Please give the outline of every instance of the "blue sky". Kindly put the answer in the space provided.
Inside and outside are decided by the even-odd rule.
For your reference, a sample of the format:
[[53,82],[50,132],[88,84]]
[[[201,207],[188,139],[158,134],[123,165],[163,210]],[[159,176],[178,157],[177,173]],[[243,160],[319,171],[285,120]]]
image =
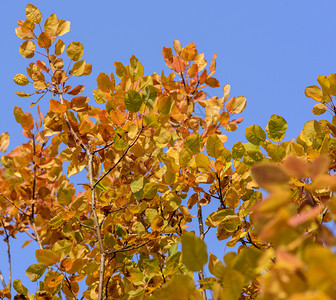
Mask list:
[[[64,42],[81,41],[84,46],[84,59],[93,65],[93,74],[82,81],[86,86],[86,95],[92,97],[92,89],[96,88],[96,77],[101,72],[109,73],[115,70],[113,65],[116,60],[127,64],[130,56],[134,54],[144,66],[146,75],[163,70],[168,71],[162,58],[162,47],[171,46],[174,39],[180,40],[183,46],[195,41],[199,52],[204,52],[209,63],[215,51],[218,55],[216,77],[222,85],[230,83],[232,96],[247,96],[247,107],[243,113],[244,120],[237,132],[228,133],[229,140],[226,145],[229,149],[238,140],[246,141],[244,136],[245,128],[253,124],[257,124],[264,128],[272,114],[282,115],[288,122],[288,129],[285,140],[297,137],[305,122],[314,118],[311,110],[315,101],[305,98],[304,91],[305,87],[316,83],[317,76],[321,74],[326,75],[336,72],[335,57],[336,41],[335,37],[334,14],[336,10],[336,2],[324,0],[314,1],[307,0],[255,1],[246,0],[236,1],[215,0],[211,1],[186,0],[158,1],[111,1],[105,0],[93,1],[83,0],[33,1],[15,0],[2,3],[2,15],[0,19],[1,41],[0,53],[2,69],[0,73],[1,100],[0,121],[0,132],[9,131],[11,138],[10,150],[26,140],[21,133],[21,126],[16,123],[13,114],[14,106],[20,106],[26,111],[35,112],[35,108],[29,109],[30,99],[20,98],[13,93],[17,90],[22,91],[30,90],[14,85],[13,78],[16,73],[24,73],[28,62],[19,53],[18,48],[22,41],[15,36],[14,29],[17,25],[17,19],[25,19],[25,7],[28,2],[39,7],[45,19],[52,13],[56,13],[59,18],[71,21],[71,32],[64,36]],[[34,260],[32,253],[33,245],[26,246],[27,259],[19,255],[21,240],[13,244],[14,278],[25,279],[24,271]],[[0,268],[5,275],[7,266],[5,251],[5,244],[0,241]],[[222,96],[222,88],[208,90],[211,96]],[[48,109],[47,97],[41,105],[42,112]],[[221,259],[225,251],[223,242],[223,249],[218,249],[217,254]],[[37,286],[26,284],[33,288]]]

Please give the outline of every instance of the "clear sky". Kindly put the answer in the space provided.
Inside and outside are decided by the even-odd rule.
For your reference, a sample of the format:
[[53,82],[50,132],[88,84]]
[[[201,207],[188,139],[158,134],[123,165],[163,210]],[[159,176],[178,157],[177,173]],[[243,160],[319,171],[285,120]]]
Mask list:
[[[285,139],[289,140],[297,136],[305,123],[315,117],[311,111],[315,101],[305,98],[304,91],[305,87],[316,83],[317,76],[321,74],[326,75],[336,72],[335,51],[336,47],[334,15],[336,10],[336,0],[262,0],[258,1],[244,0],[237,1],[219,0],[201,1],[197,0],[161,1],[147,0],[141,1],[77,0],[38,1],[15,0],[3,2],[0,22],[1,42],[0,53],[2,70],[0,74],[1,101],[0,118],[0,132],[9,131],[11,139],[10,149],[25,141],[21,133],[21,126],[16,123],[13,114],[13,106],[21,106],[23,110],[35,112],[36,108],[29,109],[30,98],[18,98],[13,91],[30,91],[14,84],[13,76],[18,73],[24,73],[28,62],[19,53],[18,48],[22,41],[14,33],[17,20],[25,18],[25,7],[28,2],[38,6],[45,18],[55,12],[59,18],[71,21],[71,31],[63,37],[65,42],[81,41],[84,46],[84,59],[93,65],[93,74],[83,81],[86,86],[86,95],[92,97],[92,89],[96,88],[96,77],[101,72],[109,73],[115,70],[113,65],[116,60],[128,65],[129,56],[134,54],[144,66],[146,75],[163,70],[169,72],[162,58],[162,46],[172,46],[173,39],[181,40],[182,47],[194,41],[200,53],[204,51],[206,59],[210,62],[214,52],[218,53],[216,78],[221,82],[221,88],[224,84],[231,83],[231,96],[247,96],[247,107],[243,113],[244,120],[237,132],[228,134],[229,140],[226,147],[231,149],[232,144],[239,140],[246,141],[244,136],[245,128],[253,124],[257,124],[264,128],[272,114],[282,115],[288,122],[288,129]],[[35,288],[36,284],[28,285],[24,272],[28,265],[35,262],[31,245],[26,247],[28,258],[19,255],[21,240],[13,245],[14,278],[21,278],[27,286]],[[5,276],[7,267],[6,245],[0,240],[0,268]],[[209,90],[211,96],[222,96],[222,88]],[[216,249],[220,260],[225,251],[223,242],[223,249]],[[45,112],[48,106],[46,97],[40,108]]]

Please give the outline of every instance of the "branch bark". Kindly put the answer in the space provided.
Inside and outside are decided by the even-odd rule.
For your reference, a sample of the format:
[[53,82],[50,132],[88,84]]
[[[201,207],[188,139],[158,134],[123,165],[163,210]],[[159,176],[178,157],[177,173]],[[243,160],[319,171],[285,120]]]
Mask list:
[[[204,240],[205,235],[204,231],[203,220],[202,212],[202,208],[199,202],[197,202],[197,213],[199,226],[200,238],[202,240]],[[203,268],[198,272],[199,280],[204,280],[204,277]],[[206,290],[202,290],[201,295],[202,293],[203,300],[207,300]]]

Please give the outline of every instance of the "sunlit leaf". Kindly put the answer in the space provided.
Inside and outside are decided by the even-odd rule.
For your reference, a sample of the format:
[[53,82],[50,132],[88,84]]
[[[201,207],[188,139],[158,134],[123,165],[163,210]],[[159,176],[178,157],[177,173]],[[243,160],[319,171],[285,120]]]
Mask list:
[[23,295],[28,296],[28,292],[29,293],[27,288],[23,285],[21,280],[17,279],[13,281],[13,287],[18,293]]
[[9,145],[10,139],[9,133],[7,132],[5,132],[0,135],[0,151],[2,152],[6,152]]
[[42,19],[42,15],[39,9],[35,6],[31,4],[28,4],[26,7],[26,15],[27,19],[29,19],[33,20],[33,22],[37,24],[41,23]]
[[264,142],[266,138],[266,134],[262,128],[260,126],[256,125],[252,125],[252,126],[247,127],[245,132],[245,136],[249,142],[250,142],[255,145],[260,145]]
[[142,99],[139,93],[134,90],[129,90],[131,91],[128,91],[125,97],[125,105],[127,109],[131,112],[137,112],[139,111],[142,104]]
[[27,41],[25,41],[20,45],[19,50],[20,54],[25,58],[32,58],[34,56],[35,50],[35,43],[33,41],[29,40]]
[[199,237],[195,236],[195,234],[191,232],[184,231],[182,238],[182,258],[183,262],[186,266],[186,267],[192,271],[197,271],[201,270],[208,259],[206,244]]
[[28,267],[25,273],[32,282],[34,282],[40,278],[44,273],[46,269],[46,265],[42,264],[33,264]]
[[287,124],[286,120],[282,117],[277,115],[272,115],[267,125],[266,129],[268,138],[272,140],[273,142],[277,142],[281,141],[284,137],[287,129]]
[[37,251],[36,249],[35,255],[38,262],[45,265],[46,266],[50,266],[58,262],[59,261],[59,257],[58,256],[54,251],[50,250],[42,249],[38,249]]
[[76,42],[71,42],[68,46],[66,50],[66,52],[68,56],[71,60],[76,61],[80,60],[83,55],[84,51],[83,45],[78,41],[74,41]]
[[55,55],[61,55],[63,52],[65,48],[65,46],[64,42],[60,39],[56,42],[55,47]]

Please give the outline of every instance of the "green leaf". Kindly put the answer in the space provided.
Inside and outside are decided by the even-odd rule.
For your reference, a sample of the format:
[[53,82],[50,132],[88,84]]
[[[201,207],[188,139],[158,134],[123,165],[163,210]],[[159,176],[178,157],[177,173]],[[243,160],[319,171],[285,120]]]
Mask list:
[[71,60],[76,61],[80,60],[84,53],[84,49],[82,44],[78,41],[74,41],[69,44],[66,50],[66,52],[68,56]]
[[17,292],[17,293],[21,294],[25,296],[28,296],[29,291],[28,290],[22,283],[22,281],[18,279],[17,279],[13,281],[13,287]]
[[122,238],[126,238],[128,234],[126,229],[125,228],[125,227],[120,224],[116,224],[115,226],[115,230],[117,235]]
[[58,262],[59,261],[59,257],[58,256],[54,251],[50,250],[42,249],[38,249],[37,251],[36,249],[35,255],[37,259],[38,262],[43,264],[47,266],[50,266]]
[[117,242],[114,236],[109,232],[107,232],[104,236],[104,241],[105,245],[111,250],[115,248],[114,247],[117,243]]
[[260,126],[256,125],[252,125],[252,126],[247,127],[245,132],[245,136],[249,142],[255,145],[260,145],[264,142],[266,138],[266,134],[262,128]]
[[287,124],[286,120],[282,117],[277,115],[272,115],[270,119],[266,128],[267,134],[269,139],[270,139],[274,142],[278,142],[282,140],[283,140],[284,137],[287,129]]
[[29,79],[23,74],[18,74],[14,76],[14,81],[17,85],[24,86],[28,84],[29,83]]
[[224,146],[222,142],[218,136],[216,135],[212,135],[208,137],[206,144],[206,150],[208,155],[212,157],[218,158],[224,151]]
[[28,267],[25,273],[32,282],[34,282],[38,280],[44,273],[46,269],[46,266],[43,264],[33,264]]
[[62,226],[65,221],[64,218],[64,212],[60,211],[62,212],[60,212],[50,220],[49,221],[49,225],[54,229],[56,229]]
[[238,142],[234,144],[232,148],[232,157],[234,160],[238,160],[242,158],[246,151],[246,150],[242,142]]
[[125,105],[128,111],[129,110],[131,112],[137,112],[140,110],[142,103],[142,99],[139,93],[134,90],[129,90],[131,91],[128,91],[125,97]]
[[194,134],[192,135],[187,137],[184,143],[184,147],[185,149],[189,149],[193,155],[198,153],[200,152],[201,142],[201,138],[199,134]]
[[182,238],[182,260],[188,269],[192,271],[200,271],[207,262],[208,258],[207,249],[206,245],[203,240],[202,240],[193,233],[184,230]]
[[150,107],[153,108],[153,105],[157,96],[157,93],[154,87],[150,85],[148,85],[143,92],[142,99],[143,97],[143,103],[144,101],[145,105]]
[[60,186],[57,191],[57,199],[60,204],[60,205],[64,206],[68,206],[71,202],[72,201],[72,197],[71,193],[65,188],[66,187]]

